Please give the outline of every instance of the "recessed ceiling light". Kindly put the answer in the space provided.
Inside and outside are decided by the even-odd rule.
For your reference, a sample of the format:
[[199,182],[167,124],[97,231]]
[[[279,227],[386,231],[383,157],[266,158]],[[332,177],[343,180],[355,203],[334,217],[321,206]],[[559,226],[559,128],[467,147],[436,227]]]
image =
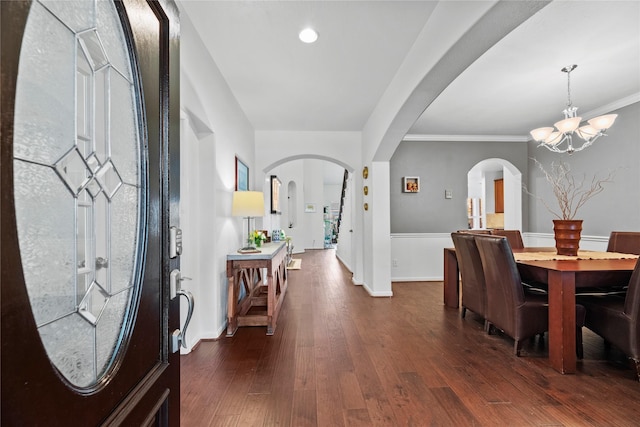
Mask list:
[[302,42],[307,43],[311,43],[315,42],[318,38],[318,33],[314,30],[310,28],[306,28],[299,33],[299,38]]

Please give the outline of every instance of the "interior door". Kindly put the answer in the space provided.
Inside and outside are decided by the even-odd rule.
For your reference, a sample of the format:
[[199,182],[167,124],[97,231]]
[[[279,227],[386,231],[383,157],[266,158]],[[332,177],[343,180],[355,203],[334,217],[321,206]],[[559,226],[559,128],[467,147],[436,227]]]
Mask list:
[[178,224],[179,180],[179,61],[178,11],[173,1],[119,0],[84,0],[72,1],[1,1],[1,210],[1,423],[8,426],[179,425],[179,355],[170,337],[179,327],[179,301],[169,295],[170,271],[179,268],[179,257],[170,251],[169,228]]

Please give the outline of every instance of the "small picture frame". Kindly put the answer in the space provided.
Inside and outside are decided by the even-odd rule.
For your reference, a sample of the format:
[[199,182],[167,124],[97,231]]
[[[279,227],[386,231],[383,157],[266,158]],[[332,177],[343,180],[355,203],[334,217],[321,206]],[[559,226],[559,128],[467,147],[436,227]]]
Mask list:
[[404,177],[403,178],[403,192],[408,193],[416,193],[420,191],[420,178],[418,177],[414,177],[406,176]]
[[279,204],[281,182],[279,178],[275,175],[270,175],[271,189],[271,214],[281,214],[280,203]]
[[249,191],[249,169],[247,165],[243,162],[236,156],[235,159],[235,191]]
[[305,203],[305,212],[308,213],[315,213],[316,211],[316,207],[315,203]]

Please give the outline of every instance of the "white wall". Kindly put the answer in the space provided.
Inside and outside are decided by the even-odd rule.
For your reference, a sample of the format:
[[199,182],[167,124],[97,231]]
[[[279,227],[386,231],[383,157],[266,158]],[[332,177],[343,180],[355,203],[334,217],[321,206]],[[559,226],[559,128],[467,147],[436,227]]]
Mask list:
[[[242,245],[243,236],[246,232],[246,219],[231,217],[231,202],[235,184],[235,155],[239,156],[250,166],[250,188],[255,189],[255,147],[254,131],[219,70],[207,52],[187,16],[182,13],[181,26],[181,108],[186,118],[183,122],[186,128],[182,130],[181,150],[187,157],[188,166],[181,172],[185,185],[181,185],[181,226],[186,227],[181,260],[183,274],[194,280],[183,282],[183,287],[192,291],[195,301],[194,317],[187,333],[187,342],[190,346],[203,338],[217,338],[226,328],[227,298],[226,255]],[[186,312],[184,305],[180,310]]]

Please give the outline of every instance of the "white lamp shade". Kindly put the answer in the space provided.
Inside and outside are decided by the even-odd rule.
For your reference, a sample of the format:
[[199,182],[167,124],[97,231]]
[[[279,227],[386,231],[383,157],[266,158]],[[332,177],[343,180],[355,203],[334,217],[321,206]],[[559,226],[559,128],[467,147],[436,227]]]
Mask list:
[[560,132],[552,132],[544,141],[545,143],[550,145],[554,145],[558,143],[562,140],[563,134]]
[[530,132],[531,135],[535,141],[543,141],[553,132],[554,128],[550,127],[542,127],[544,128],[539,128],[535,129]]
[[617,114],[610,114],[596,117],[587,121],[594,128],[598,130],[605,130],[612,126],[615,121]]
[[587,140],[594,137],[594,136],[598,135],[599,131],[597,129],[590,125],[584,125],[577,129],[576,133],[584,140]]
[[582,119],[581,117],[575,117],[571,118],[568,118],[555,123],[555,127],[562,133],[567,133],[572,132],[577,129]]
[[233,193],[232,210],[232,216],[250,217],[264,216],[264,196],[262,192],[254,191],[236,191]]

